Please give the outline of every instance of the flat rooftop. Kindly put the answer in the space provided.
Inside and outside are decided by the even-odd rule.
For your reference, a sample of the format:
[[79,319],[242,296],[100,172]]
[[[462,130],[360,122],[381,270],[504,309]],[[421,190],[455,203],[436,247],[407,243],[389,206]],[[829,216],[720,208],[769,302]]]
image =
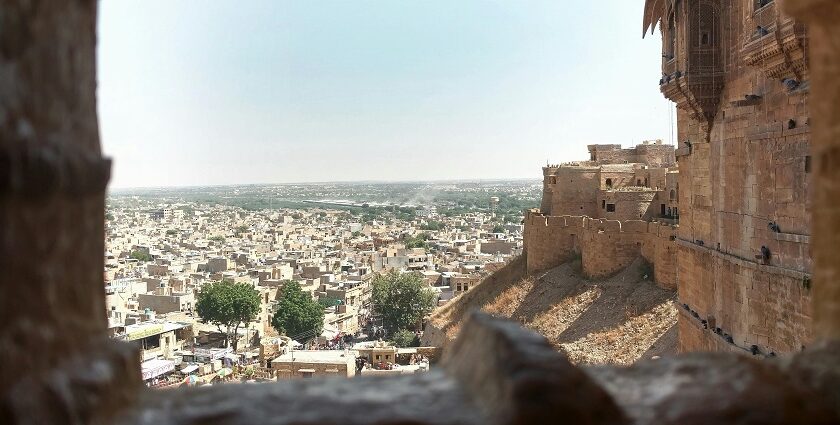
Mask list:
[[276,358],[271,362],[287,362],[322,363],[329,363],[342,364],[354,361],[357,353],[351,350],[346,351],[342,350],[293,350]]

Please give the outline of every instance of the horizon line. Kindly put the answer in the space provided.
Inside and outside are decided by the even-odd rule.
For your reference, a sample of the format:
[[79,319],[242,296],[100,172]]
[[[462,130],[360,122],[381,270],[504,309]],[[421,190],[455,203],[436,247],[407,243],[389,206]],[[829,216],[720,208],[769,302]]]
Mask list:
[[415,180],[345,180],[323,181],[301,182],[267,183],[233,183],[217,184],[195,185],[152,186],[108,187],[106,192],[119,191],[124,191],[148,189],[180,189],[203,188],[215,188],[239,186],[273,186],[296,185],[337,184],[368,184],[409,183],[442,183],[507,181],[518,181],[531,180],[538,181],[542,179],[535,177],[512,177],[506,178],[450,179],[426,180],[419,179]]

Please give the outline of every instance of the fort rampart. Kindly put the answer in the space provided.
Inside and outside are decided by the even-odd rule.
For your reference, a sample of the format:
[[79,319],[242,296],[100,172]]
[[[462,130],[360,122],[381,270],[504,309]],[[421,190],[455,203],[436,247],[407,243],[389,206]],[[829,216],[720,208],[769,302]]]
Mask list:
[[602,219],[595,219],[583,216],[547,216],[531,210],[525,217],[525,247],[528,273],[532,273],[546,270],[580,256],[583,274],[589,278],[601,278],[610,276],[622,270],[639,257],[644,258],[652,267],[653,276],[650,276],[659,286],[672,289],[676,287],[676,247],[673,242],[674,226],[638,220],[621,221]]

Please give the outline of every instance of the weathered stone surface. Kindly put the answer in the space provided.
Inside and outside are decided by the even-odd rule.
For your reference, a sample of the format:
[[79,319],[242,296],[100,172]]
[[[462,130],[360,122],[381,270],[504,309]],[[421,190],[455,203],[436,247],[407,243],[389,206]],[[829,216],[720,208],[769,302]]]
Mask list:
[[833,408],[838,423],[840,423],[840,341],[821,341],[802,352],[790,358],[782,359],[782,367],[790,377],[806,387],[811,389],[816,399],[820,399],[823,404]]
[[495,319],[483,313],[473,312],[463,325],[460,336],[444,355],[444,363],[446,370],[463,385],[479,408],[498,423],[527,424],[573,423],[578,424],[617,424],[625,422],[623,415],[613,402],[608,394],[579,369],[574,366],[561,354],[554,351],[544,337],[533,332],[525,330],[514,322]]
[[837,420],[830,408],[815,401],[815,394],[808,388],[792,380],[771,362],[758,360],[737,354],[709,353],[696,353],[674,358],[666,358],[642,362],[627,368],[594,367],[586,369],[588,373],[609,392],[636,424],[678,425],[709,424],[833,424]]
[[116,424],[147,425],[188,425],[211,424],[239,425],[322,424],[348,425],[375,424],[389,425],[404,424],[473,424],[496,423],[475,407],[456,381],[439,371],[423,374],[390,378],[368,377],[348,379],[320,379],[289,381],[276,384],[232,384],[170,391],[146,392],[134,407],[127,409]]
[[138,393],[144,388],[138,367],[138,349],[133,345],[109,339],[89,342],[88,352],[83,355],[70,356],[48,368],[31,373],[12,387],[0,401],[0,424],[108,424],[116,412],[131,404]]
[[787,11],[810,25],[810,60],[814,72],[812,82],[814,88],[811,100],[813,105],[812,118],[814,125],[814,135],[812,151],[815,179],[813,224],[814,230],[813,247],[815,267],[814,284],[814,332],[818,338],[840,339],[840,252],[837,248],[837,241],[840,236],[840,209],[837,204],[840,197],[840,119],[840,68],[840,2],[832,0],[785,0],[782,4]]
[[[105,391],[129,387],[138,369],[136,356],[97,357],[96,351],[106,334],[103,281],[104,188],[109,176],[110,162],[101,158],[96,111],[96,0],[51,1],[5,0],[0,5],[0,272],[0,399],[18,420],[40,416],[61,422],[88,421],[89,415],[65,416],[71,405],[81,411],[90,408]],[[114,374],[131,373],[111,380],[66,369],[87,364],[86,358],[95,359],[95,370]],[[107,396],[95,411],[118,407]],[[34,411],[21,414],[26,401]],[[48,385],[38,391],[32,386]],[[130,367],[120,362],[134,361]]]

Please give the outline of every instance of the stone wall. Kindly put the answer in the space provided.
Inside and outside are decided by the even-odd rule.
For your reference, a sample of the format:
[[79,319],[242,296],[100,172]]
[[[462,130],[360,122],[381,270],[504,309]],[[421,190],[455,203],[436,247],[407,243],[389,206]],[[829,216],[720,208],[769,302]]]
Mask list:
[[674,226],[637,220],[621,221],[574,216],[544,216],[535,211],[526,213],[525,224],[524,248],[526,255],[527,272],[532,273],[543,271],[557,266],[579,255],[584,275],[594,279],[607,277],[620,271],[641,256],[652,265],[654,274],[651,278],[662,287],[672,289],[676,286],[675,260],[676,250],[675,243],[672,239],[674,232]]
[[590,159],[597,164],[643,163],[655,167],[669,167],[675,164],[674,150],[672,146],[661,144],[661,142],[636,145],[634,148],[622,149],[620,145],[615,144],[605,145],[589,145]]
[[[753,0],[721,2],[720,15],[723,45],[723,86],[717,109],[707,123],[688,108],[680,107],[677,112],[679,151],[679,238],[692,246],[681,246],[677,259],[680,300],[704,316],[714,316],[718,326],[731,335],[737,344],[759,345],[763,349],[779,352],[797,350],[809,340],[811,317],[808,307],[810,294],[802,288],[812,269],[809,239],[811,201],[812,197],[808,70],[801,58],[809,43],[802,25],[781,13],[776,1],[757,11]],[[682,333],[687,324],[681,324],[681,343],[684,351],[717,347],[708,341]],[[678,43],[677,59],[686,54],[684,43]],[[770,253],[770,259],[761,258],[762,246]],[[769,33],[763,36],[755,29],[760,26]]]
[[526,268],[529,273],[547,270],[569,260],[580,252],[580,235],[583,229],[585,217],[579,216],[545,216],[535,212],[527,212],[525,217],[524,236],[524,249],[526,253]]
[[587,220],[586,227],[582,233],[581,256],[582,269],[585,277],[593,279],[606,278],[619,272],[629,265],[641,255],[641,247],[646,235],[646,222],[622,222],[611,220]]
[[[799,350],[811,340],[811,307],[810,279],[807,274],[771,265],[763,265],[687,241],[677,240],[678,250],[679,301],[698,314],[700,320],[706,320],[732,337],[734,344],[745,347],[756,345],[764,352],[787,352]],[[708,332],[705,338],[681,338],[681,349],[688,351],[704,350],[709,346],[708,338],[715,338]]]
[[676,289],[677,285],[677,270],[676,265],[677,247],[674,241],[676,230],[674,226],[652,222],[648,224],[648,230],[646,234],[646,238],[642,244],[641,249],[641,255],[653,269],[653,279],[660,286],[667,289]]
[[641,189],[637,190],[600,190],[598,196],[599,214],[593,217],[624,221],[627,220],[649,220],[658,216],[659,202],[654,202],[657,198],[657,192],[652,189]]
[[563,215],[580,216],[586,215],[592,217],[598,216],[597,205],[592,201],[596,198],[601,185],[599,179],[600,173],[598,167],[582,166],[565,166],[558,169],[556,173],[556,184],[552,188],[550,215],[559,216]]

